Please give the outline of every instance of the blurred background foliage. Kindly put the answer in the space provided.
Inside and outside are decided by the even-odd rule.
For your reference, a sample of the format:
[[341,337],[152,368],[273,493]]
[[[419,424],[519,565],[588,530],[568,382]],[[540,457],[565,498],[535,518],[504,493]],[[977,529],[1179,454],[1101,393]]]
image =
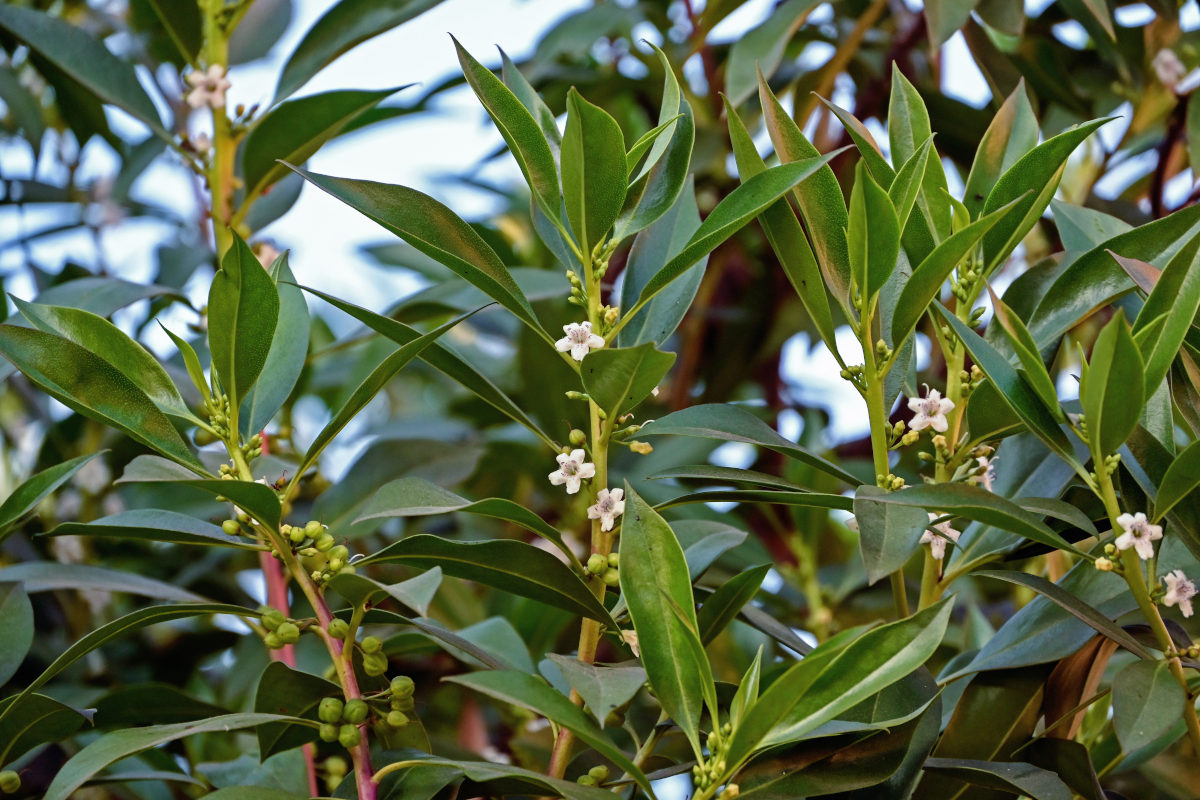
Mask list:
[[[701,215],[736,186],[721,96],[734,103],[765,151],[756,86],[756,66],[822,153],[852,143],[823,96],[861,119],[886,151],[885,121],[894,62],[924,98],[946,173],[961,186],[984,130],[1003,98],[1023,84],[1046,137],[1094,117],[1118,118],[1073,157],[1062,180],[1061,198],[1138,225],[1195,201],[1192,166],[1200,156],[1200,103],[1193,103],[1191,70],[1200,64],[1200,8],[1166,2],[971,0],[836,2],[649,1],[593,3],[551,21],[537,42],[498,42],[523,55],[514,64],[561,115],[571,86],[616,117],[629,142],[654,125],[663,85],[662,67],[643,39],[659,44],[680,74],[697,133],[692,167]],[[153,318],[202,347],[203,295],[216,263],[198,182],[181,155],[198,134],[183,98],[180,53],[197,46],[199,17],[191,0],[8,1],[59,15],[134,65],[171,107],[160,110],[183,142],[180,153],[0,31],[0,280],[18,296],[109,315],[184,372]],[[86,521],[126,508],[163,507],[219,519],[226,511],[203,492],[112,484],[142,446],[55,403],[4,364],[0,403],[0,497],[32,473],[74,457],[105,451],[3,539],[0,580],[23,574],[34,601],[39,636],[8,685],[21,686],[87,630],[165,592],[161,585],[113,586],[89,564],[101,563],[216,600],[254,605],[261,599],[256,563],[241,553],[119,541],[36,537],[66,520]],[[701,403],[751,400],[781,431],[869,476],[870,452],[858,397],[840,387],[833,362],[808,344],[819,340],[758,226],[749,226],[712,254],[691,308],[667,348],[679,361],[645,418]],[[547,469],[539,442],[437,372],[414,363],[340,440],[319,477],[306,483],[294,516],[320,519],[366,552],[407,531],[459,532],[469,538],[516,535],[501,523],[455,514],[427,519],[354,522],[377,485],[397,477],[419,476],[470,497],[505,496],[526,505],[563,530],[582,529],[580,515],[541,478]],[[179,623],[116,642],[72,669],[55,691],[78,706],[104,696],[94,719],[98,730],[247,707],[266,656],[258,642],[229,627]],[[692,506],[676,515],[697,520],[676,528],[684,539],[725,526],[752,534],[722,556],[709,580],[715,583],[753,563],[776,563],[762,598],[772,615],[789,626],[828,633],[871,618],[891,601],[884,586],[868,590],[851,533],[821,510]],[[257,465],[270,481],[285,475],[313,432],[392,347],[327,306],[314,303],[308,362],[282,413],[268,429],[270,455]],[[447,190],[471,189],[487,209],[471,222],[509,266],[545,321],[569,321],[564,278],[531,224],[529,199],[499,147],[445,179]],[[418,632],[387,641],[391,658],[429,690],[421,718],[438,747],[544,761],[549,734],[433,679],[460,668]],[[570,371],[505,313],[491,310],[452,332],[453,343],[557,438],[582,422],[583,408],[564,399]],[[548,649],[570,650],[570,615],[460,582],[445,582],[429,615],[519,663],[536,663]],[[481,304],[482,295],[435,262],[381,233],[360,250],[381,280],[365,303],[409,324],[438,321]],[[671,465],[706,462],[751,467],[820,491],[829,478],[767,451],[690,439],[660,440],[649,457],[622,452],[612,468],[654,501],[679,491],[643,477]],[[443,97],[463,93],[461,77],[409,89],[348,121],[334,146],[353,147],[367,128],[378,137],[411,135],[439,113]],[[262,252],[293,245],[292,263],[302,280],[319,269],[327,287],[349,280],[355,264],[306,265],[305,241],[286,241],[275,232],[303,192],[298,177],[277,181],[244,221],[243,232]],[[279,64],[294,11],[289,0],[257,0],[234,40],[232,73]],[[185,744],[193,761],[228,761],[209,776],[232,783],[287,781],[297,750],[267,761],[230,750],[230,740],[202,736]],[[1197,796],[1195,781],[1169,762],[1118,778],[1129,797]],[[763,635],[738,624],[712,650],[719,679],[734,680]],[[999,283],[1074,242],[1047,219],[1026,240]],[[441,4],[467,16],[494,13],[483,0],[388,2],[393,24],[420,25],[422,12]],[[1009,617],[1020,596],[990,584],[972,624],[984,629]],[[179,795],[160,782],[129,782],[91,795],[162,799]],[[168,751],[153,751],[128,764],[130,771],[176,770]],[[67,754],[51,746],[29,766],[45,780]],[[967,98],[944,88],[976,69],[986,88]],[[422,149],[367,153],[366,159],[423,159]],[[393,86],[408,82],[402,53],[382,79]],[[832,163],[847,188],[856,158],[847,153]],[[797,557],[802,540],[820,551],[819,565]],[[926,358],[919,366],[934,381],[942,366]],[[313,230],[313,238],[338,238],[337,228]],[[58,246],[92,238],[95,248]],[[299,653],[321,670],[319,653]],[[613,276],[632,256],[621,251]],[[37,795],[36,777],[21,792]]]

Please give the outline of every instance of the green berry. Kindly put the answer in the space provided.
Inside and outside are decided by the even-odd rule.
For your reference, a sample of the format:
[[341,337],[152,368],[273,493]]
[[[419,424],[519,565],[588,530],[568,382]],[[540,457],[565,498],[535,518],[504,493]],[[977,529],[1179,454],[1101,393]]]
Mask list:
[[342,720],[344,706],[342,700],[335,697],[326,697],[321,700],[318,710],[318,718],[325,723],[336,723]]
[[339,729],[336,724],[324,723],[319,727],[319,735],[322,740],[328,742],[337,741],[339,736]]
[[358,698],[347,701],[342,712],[342,717],[345,722],[357,725],[365,721],[369,712],[369,708],[366,702]]
[[234,520],[228,519],[222,522],[222,530],[228,535],[233,536],[241,532],[241,526]]
[[349,551],[347,547],[343,545],[339,545],[329,549],[328,554],[330,559],[339,559],[345,562],[349,557]]
[[339,618],[335,618],[328,624],[328,632],[330,636],[336,639],[345,639],[349,632],[349,626],[347,622]]
[[309,520],[304,529],[304,530],[308,537],[316,539],[325,531],[324,525],[318,521],[314,520]]
[[281,625],[287,621],[287,617],[278,609],[270,608],[263,613],[262,622],[263,626],[269,630],[277,630]]
[[364,671],[368,676],[375,677],[383,675],[387,672],[388,664],[388,658],[382,653],[372,653],[364,655],[363,662],[363,667]]
[[594,553],[588,558],[587,565],[587,570],[592,573],[598,575],[603,573],[607,565],[607,560],[602,554]]
[[614,553],[609,554],[607,561],[608,566],[614,568],[619,567],[619,553],[614,552]]
[[355,748],[361,741],[361,733],[358,727],[352,724],[345,724],[340,727],[337,738],[340,744],[347,749]]
[[411,697],[415,690],[415,684],[411,677],[401,675],[393,678],[390,684],[390,691],[394,698],[404,698]]
[[606,781],[609,775],[609,771],[607,767],[603,765],[600,765],[593,767],[589,770],[588,774],[598,782]]
[[289,538],[292,543],[297,545],[303,542],[307,537],[303,529],[298,527],[292,527],[288,533]]
[[0,792],[8,794],[15,794],[21,787],[21,780],[17,772],[10,770],[5,770],[0,773]]
[[277,627],[275,634],[285,643],[294,643],[299,640],[300,632],[298,626],[291,622],[284,622]]
[[414,709],[415,705],[413,697],[411,695],[406,697],[394,698],[391,700],[390,705],[393,710],[408,712]]
[[620,581],[619,576],[619,571],[614,568],[608,568],[604,573],[602,577],[605,584],[610,587],[617,587]]
[[267,634],[264,638],[264,643],[268,648],[273,650],[282,648],[286,643],[280,638],[278,634],[272,632]]
[[389,712],[386,718],[387,724],[393,728],[401,728],[408,724],[408,716],[401,711],[397,710],[394,710]]
[[335,538],[327,533],[324,533],[316,539],[314,546],[319,552],[327,552],[335,546]]
[[597,785],[597,781],[589,774],[585,774],[577,777],[577,782],[579,785],[592,787]]
[[339,572],[346,566],[346,562],[342,559],[338,558],[331,558],[328,563],[328,568],[335,573]]
[[383,643],[378,637],[372,636],[367,636],[362,641],[361,645],[363,652],[369,654],[382,652]]

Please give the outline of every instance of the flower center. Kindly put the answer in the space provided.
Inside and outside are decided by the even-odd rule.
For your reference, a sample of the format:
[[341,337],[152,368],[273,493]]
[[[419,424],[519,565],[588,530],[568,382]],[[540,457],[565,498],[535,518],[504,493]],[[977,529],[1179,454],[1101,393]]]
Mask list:
[[590,332],[587,328],[579,327],[570,332],[568,336],[572,342],[579,344],[586,343],[590,336]]
[[927,416],[937,416],[940,412],[940,400],[928,398],[923,401],[922,413]]
[[567,460],[562,466],[562,470],[565,475],[572,476],[576,475],[579,470],[579,464],[573,460]]

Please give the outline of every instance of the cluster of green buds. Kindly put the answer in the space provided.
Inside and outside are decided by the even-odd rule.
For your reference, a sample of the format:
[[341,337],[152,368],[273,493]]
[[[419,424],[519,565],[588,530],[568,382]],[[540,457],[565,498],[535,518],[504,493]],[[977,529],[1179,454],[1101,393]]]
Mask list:
[[204,410],[209,420],[210,426],[217,437],[222,440],[227,440],[231,438],[231,432],[229,426],[229,397],[224,394],[211,394],[205,401]]
[[841,370],[839,374],[841,378],[848,381],[860,391],[866,391],[866,383],[864,375],[865,370],[864,365],[848,365]]
[[589,573],[601,578],[608,587],[615,587],[619,585],[619,554],[614,552],[606,556],[599,553],[592,553],[586,564],[586,568]]
[[580,277],[574,270],[568,269],[566,273],[570,286],[570,294],[568,298],[568,303],[584,308],[588,306],[586,290]]
[[974,259],[969,259],[964,265],[957,270],[955,275],[951,280],[951,287],[954,297],[961,302],[968,302],[974,295],[981,273],[977,268],[978,264]]
[[21,780],[19,774],[13,770],[4,770],[0,772],[0,793],[7,794],[14,794],[21,789]]
[[879,366],[879,371],[882,373],[884,366],[889,363],[895,354],[893,349],[889,347],[883,339],[878,339],[874,347],[876,362]]
[[897,491],[905,487],[906,483],[904,479],[891,473],[884,475],[881,474],[876,476],[877,486],[888,491]]
[[[1188,658],[1193,660],[1200,659],[1200,644],[1194,643],[1188,647],[1179,650],[1166,652],[1165,656],[1169,658],[1173,657]],[[0,773],[0,780],[2,780],[3,773]]]
[[347,761],[340,756],[334,755],[325,759],[323,763],[325,784],[328,792],[332,794],[347,774],[349,770],[349,765]]
[[908,430],[905,421],[901,420],[895,423],[887,432],[888,440],[888,449],[894,449],[913,444],[918,440],[920,435],[919,431]]
[[[701,791],[708,789],[718,783],[725,777],[727,768],[726,757],[728,752],[732,734],[732,725],[727,721],[721,728],[713,730],[706,739],[708,756],[696,764],[693,768],[693,781],[696,788]],[[737,790],[735,786],[733,797],[736,797]],[[725,796],[724,791],[721,796]]]
[[595,245],[591,254],[592,260],[592,275],[593,279],[597,284],[601,282],[608,270],[610,261],[619,244],[619,241],[608,241],[602,240]]
[[599,765],[589,769],[589,771],[579,776],[576,780],[578,784],[586,786],[598,787],[609,778],[609,771],[607,767],[603,765]]
[[1120,558],[1118,549],[1113,543],[1109,543],[1104,546],[1104,556],[1098,557],[1093,563],[1096,569],[1103,572],[1112,572],[1119,575],[1124,574],[1124,567]]
[[1096,468],[1094,472],[1089,473],[1092,480],[1098,485],[1099,481],[1104,477],[1112,475],[1116,472],[1121,460],[1120,454],[1113,453],[1104,457],[1103,462],[1099,464],[1093,464]]
[[263,438],[261,433],[256,433],[245,443],[241,447],[242,452],[245,459],[248,463],[261,456],[263,452]]
[[346,546],[337,544],[325,525],[315,520],[310,520],[303,526],[293,526],[285,524],[280,527],[280,532],[287,537],[313,581],[321,586],[334,576],[343,572],[353,573],[355,568],[349,565],[349,551]]
[[599,334],[607,340],[609,333],[614,327],[620,319],[620,312],[619,307],[615,306],[603,305],[600,311],[599,318]]
[[388,702],[386,713],[380,713],[378,725],[388,731],[402,728],[408,724],[415,711],[415,702],[414,698],[415,684],[411,677],[401,675],[392,678],[388,689],[385,694]]
[[360,727],[367,719],[371,710],[366,701],[360,698],[351,699],[345,702],[336,697],[325,697],[320,703],[318,709],[318,718],[320,722],[319,735],[322,740],[328,742],[338,741],[345,749],[352,749],[360,743],[362,737]]
[[972,365],[970,370],[961,370],[959,373],[960,391],[960,395],[964,400],[986,380],[986,376],[978,365]]
[[258,609],[262,615],[261,620],[263,626],[268,632],[264,639],[266,646],[271,649],[279,649],[287,645],[296,643],[299,639],[301,632],[300,626],[290,619],[280,610],[272,607],[263,606]]
[[368,676],[377,677],[386,674],[388,667],[388,659],[383,650],[382,640],[374,636],[366,636],[361,642],[360,647],[363,654],[363,670]]

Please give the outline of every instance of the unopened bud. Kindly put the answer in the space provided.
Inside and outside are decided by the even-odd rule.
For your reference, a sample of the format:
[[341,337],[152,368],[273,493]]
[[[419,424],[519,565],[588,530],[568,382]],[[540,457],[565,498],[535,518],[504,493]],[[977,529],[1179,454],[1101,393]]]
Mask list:
[[587,436],[584,431],[576,428],[571,430],[568,437],[571,444],[577,446],[581,446],[585,444],[587,440]]
[[1105,572],[1109,572],[1113,570],[1114,564],[1108,557],[1100,557],[1095,560],[1094,565],[1097,570]]

